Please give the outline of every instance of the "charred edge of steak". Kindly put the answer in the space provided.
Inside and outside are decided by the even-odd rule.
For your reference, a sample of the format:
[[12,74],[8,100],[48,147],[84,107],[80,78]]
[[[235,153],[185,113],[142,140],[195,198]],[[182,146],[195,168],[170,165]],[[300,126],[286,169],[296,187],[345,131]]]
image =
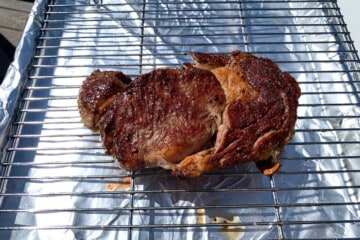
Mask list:
[[263,174],[263,175],[268,176],[272,175],[278,171],[281,166],[281,163],[279,162],[274,162],[273,159],[270,159],[266,160],[255,162],[257,167]]
[[90,76],[85,79],[80,88],[77,102],[81,120],[86,127],[93,130],[98,130],[98,122],[106,109],[112,104],[113,96],[122,91],[131,81],[129,77],[121,72],[110,71],[106,71],[94,70]]
[[218,53],[216,54],[212,54],[197,52],[190,52],[186,55],[189,55],[194,60],[195,66],[195,67],[203,69],[211,70],[220,67],[227,65],[231,59],[229,54]]

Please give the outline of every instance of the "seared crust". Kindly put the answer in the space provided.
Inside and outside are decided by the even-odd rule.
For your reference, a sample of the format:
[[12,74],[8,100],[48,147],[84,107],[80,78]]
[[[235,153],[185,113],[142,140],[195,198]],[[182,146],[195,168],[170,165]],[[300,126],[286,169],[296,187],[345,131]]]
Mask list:
[[[187,177],[196,177],[207,171],[231,165],[252,161],[262,161],[271,158],[276,162],[283,148],[291,139],[294,133],[294,127],[296,122],[298,99],[300,95],[300,89],[294,79],[287,72],[282,72],[274,62],[268,59],[256,57],[239,51],[235,51],[228,55],[215,54],[215,56],[195,53],[191,54],[197,66],[207,64],[212,67],[205,67],[213,72],[221,83],[225,83],[237,73],[236,78],[240,85],[248,85],[247,94],[239,93],[239,97],[234,99],[232,93],[225,91],[227,98],[231,97],[223,113],[223,123],[220,127],[217,135],[216,144],[213,148],[186,158],[172,171],[176,176]],[[211,62],[219,58],[221,64]]]
[[221,121],[221,113],[225,106],[225,97],[223,89],[213,74],[209,71],[196,68],[190,68],[185,70],[179,69],[157,69],[149,73],[140,76],[133,81],[123,92],[116,95],[114,102],[101,119],[100,124],[100,131],[105,147],[120,163],[125,169],[136,170],[146,167],[154,167],[159,166],[170,169],[186,157],[199,151],[210,141]]
[[231,165],[253,161],[265,175],[271,175],[279,169],[280,165],[278,158],[283,148],[293,137],[297,113],[298,99],[301,93],[298,84],[288,73],[281,71],[277,65],[269,59],[256,57],[239,51],[234,51],[228,54],[189,53],[196,64],[184,64],[185,69],[157,69],[139,76],[131,82],[129,77],[120,72],[104,71],[95,70],[83,83],[80,89],[78,103],[81,118],[85,126],[93,130],[99,130],[106,152],[114,157],[125,169],[134,171],[147,167],[161,167],[172,170],[173,174],[180,177],[197,177],[208,171]]
[[79,92],[78,101],[78,107],[81,119],[85,127],[89,128],[93,130],[98,130],[97,124],[104,111],[111,103],[112,96],[113,96],[120,92],[131,82],[130,78],[121,72],[109,71],[104,71],[94,70],[90,76],[86,78],[81,87]]

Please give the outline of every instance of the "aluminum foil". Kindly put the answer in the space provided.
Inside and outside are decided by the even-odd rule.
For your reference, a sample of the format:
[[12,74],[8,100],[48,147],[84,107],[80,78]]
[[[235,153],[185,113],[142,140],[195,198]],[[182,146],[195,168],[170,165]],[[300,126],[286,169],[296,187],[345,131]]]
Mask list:
[[[350,46],[342,43],[341,35],[334,34],[339,30],[326,12],[333,3],[321,2],[263,2],[255,1],[199,3],[181,3],[177,1],[151,1],[145,5],[140,1],[54,1],[64,6],[52,7],[48,20],[70,20],[66,21],[47,21],[45,30],[44,18],[47,4],[39,0],[34,4],[13,62],[0,88],[1,150],[3,179],[7,180],[1,200],[0,239],[255,239],[292,238],[335,238],[360,236],[359,217],[359,181],[360,132],[352,129],[359,129],[359,75],[354,69],[359,70],[359,62],[345,60],[357,58],[343,52]],[[82,127],[76,107],[76,98],[80,84],[94,69],[109,70],[121,70],[132,77],[159,67],[180,67],[182,63],[191,60],[184,54],[189,51],[226,52],[238,49],[273,59],[284,70],[291,72],[299,83],[303,93],[298,111],[297,131],[291,143],[285,148],[281,158],[283,165],[279,173],[270,178],[262,176],[252,163],[221,170],[198,179],[184,180],[176,179],[163,169],[147,169],[134,174],[118,169],[111,157],[105,155],[98,135]],[[8,138],[14,120],[26,123],[11,133],[26,136],[15,140]],[[20,107],[23,111],[16,111],[19,98],[31,99]],[[262,11],[268,8],[278,9],[280,7],[287,11]],[[328,34],[307,34],[309,29]],[[21,91],[27,86],[36,90]],[[33,56],[48,56],[39,59]]]
[[27,77],[30,63],[36,45],[35,42],[40,30],[44,15],[43,14],[45,5],[45,1],[34,1],[34,5],[29,15],[29,17],[22,36],[16,49],[14,56],[15,60],[11,63],[0,87],[0,132],[3,133],[0,137],[0,148],[2,151],[4,145],[7,140],[7,134],[9,125],[12,121],[13,116],[16,103],[19,97],[25,81]]

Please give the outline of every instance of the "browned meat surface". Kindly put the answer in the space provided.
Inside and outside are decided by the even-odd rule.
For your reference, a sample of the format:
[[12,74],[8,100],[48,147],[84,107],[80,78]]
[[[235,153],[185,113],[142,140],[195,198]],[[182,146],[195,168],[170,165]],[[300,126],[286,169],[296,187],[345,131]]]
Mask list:
[[196,65],[185,64],[185,69],[157,69],[136,78],[129,84],[130,78],[119,72],[104,72],[96,71],[85,80],[80,90],[78,103],[80,114],[85,125],[91,129],[99,128],[102,140],[107,153],[112,155],[126,170],[137,170],[147,167],[161,167],[172,170],[174,175],[181,177],[197,177],[208,171],[231,165],[252,161],[260,163],[270,160],[271,165],[258,164],[260,169],[266,174],[273,174],[279,166],[278,159],[282,149],[291,139],[294,133],[297,106],[300,90],[295,80],[287,73],[281,71],[275,63],[268,59],[260,58],[237,51],[227,54],[190,53]]
[[281,71],[275,63],[268,59],[257,57],[236,50],[230,54],[214,54],[190,53],[197,67],[211,70],[221,83],[227,98],[227,104],[222,115],[222,122],[218,129],[215,146],[187,157],[174,169],[174,173],[179,176],[192,177],[199,176],[204,172],[231,165],[252,161],[263,161],[271,158],[274,162],[278,162],[278,158],[283,148],[292,138],[297,115],[298,98],[300,97],[300,89],[294,79],[287,73]]
[[95,70],[83,83],[80,89],[78,99],[78,107],[81,119],[85,126],[93,130],[97,130],[98,128],[97,124],[102,114],[106,108],[111,102],[112,97],[123,90],[131,81],[129,77],[125,75],[120,72],[110,71],[103,71]]
[[167,169],[172,169],[187,156],[191,155],[203,149],[209,142],[211,138],[216,132],[221,120],[221,114],[225,106],[225,96],[220,84],[211,72],[196,68],[190,68],[185,70],[177,69],[158,69],[138,77],[121,93],[116,96],[114,102],[101,119],[99,126],[105,148],[118,160],[123,167],[129,170],[136,170],[146,167],[155,167],[160,166]]

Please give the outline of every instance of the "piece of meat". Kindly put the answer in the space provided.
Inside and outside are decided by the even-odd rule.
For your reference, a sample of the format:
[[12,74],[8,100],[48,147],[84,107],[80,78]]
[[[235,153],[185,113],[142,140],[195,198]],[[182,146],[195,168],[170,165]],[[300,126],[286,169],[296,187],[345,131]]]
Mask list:
[[[252,161],[265,161],[269,159],[276,162],[274,172],[279,167],[278,158],[283,148],[292,138],[297,115],[298,98],[300,97],[300,89],[294,79],[287,73],[280,70],[276,64],[269,59],[261,58],[235,50],[229,54],[216,54],[190,53],[197,67],[207,69],[213,72],[223,87],[227,100],[226,106],[222,115],[222,122],[218,129],[215,146],[187,157],[173,169],[175,175],[183,177],[196,177],[211,170],[231,165]],[[266,171],[269,166],[260,166],[265,174],[272,174],[272,171]]]
[[130,78],[120,72],[95,72],[85,80],[79,94],[79,108],[84,124],[91,129],[99,128],[102,140],[107,153],[112,155],[125,169],[134,171],[148,167],[161,167],[172,170],[173,174],[180,177],[197,177],[208,171],[231,165],[254,161],[265,175],[276,173],[280,165],[278,159],[283,147],[290,141],[293,135],[297,112],[297,107],[300,90],[295,80],[286,72],[282,72],[276,64],[269,59],[261,58],[238,51],[226,54],[189,53],[196,64],[184,64],[185,69],[157,69],[139,76],[129,84]]
[[113,155],[126,170],[138,170],[145,167],[156,167],[160,166],[167,169],[172,169],[186,157],[200,151],[209,143],[221,121],[221,115],[225,106],[225,96],[221,85],[210,71],[196,68],[185,69],[158,69],[138,77],[122,92],[116,95],[113,103],[100,120],[99,126],[102,139],[107,152]]
[[97,124],[106,108],[112,103],[112,97],[123,90],[131,81],[131,78],[127,76],[120,72],[110,71],[105,71],[95,70],[82,84],[79,92],[78,101],[78,107],[81,119],[85,126],[93,130],[98,130]]

